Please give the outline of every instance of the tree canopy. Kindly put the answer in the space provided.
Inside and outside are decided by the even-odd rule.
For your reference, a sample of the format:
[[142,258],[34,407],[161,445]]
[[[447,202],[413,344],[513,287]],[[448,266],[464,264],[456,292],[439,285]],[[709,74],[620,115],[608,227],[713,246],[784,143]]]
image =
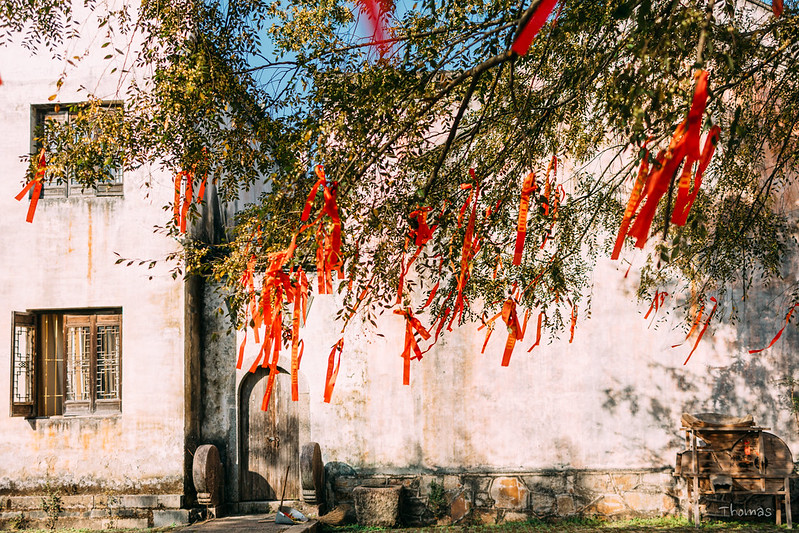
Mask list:
[[[560,0],[524,55],[511,48],[543,0],[424,0],[378,4],[383,39],[376,43],[367,2],[360,4],[338,0],[146,0],[114,9],[88,2],[100,21],[94,29],[76,25],[69,0],[5,1],[0,9],[0,42],[14,42],[58,56],[65,41],[95,29],[110,37],[109,55],[124,60],[118,71],[124,110],[78,151],[69,147],[79,135],[66,134],[48,157],[53,168],[86,169],[77,176],[89,185],[103,177],[96,170],[112,157],[129,170],[154,161],[198,187],[206,177],[226,201],[263,179],[269,190],[238,216],[235,227],[219,240],[204,243],[180,231],[179,215],[167,227],[185,245],[186,267],[221,283],[235,297],[239,325],[254,318],[244,311],[253,298],[248,276],[271,269],[340,270],[344,324],[357,308],[368,318],[390,307],[428,313],[430,327],[491,318],[511,297],[521,308],[544,312],[546,326],[560,331],[590,304],[591,271],[597,259],[611,255],[624,218],[634,224],[640,213],[624,216],[641,167],[668,167],[669,151],[691,109],[700,68],[708,72],[707,106],[692,123],[704,142],[714,124],[721,133],[700,185],[682,181],[680,167],[670,169],[650,227],[644,228],[644,251],[633,252],[634,239],[627,239],[619,261],[641,272],[640,296],[647,297],[666,286],[687,309],[714,295],[726,316],[735,316],[730,294],[780,276],[793,239],[791,209],[782,199],[794,184],[799,154],[799,20],[791,3],[779,17],[755,0]],[[68,128],[97,128],[106,95],[90,95]],[[674,223],[673,210],[684,184],[696,197],[682,226]],[[520,260],[514,261],[523,191],[529,201]],[[638,195],[651,187],[640,181]]]

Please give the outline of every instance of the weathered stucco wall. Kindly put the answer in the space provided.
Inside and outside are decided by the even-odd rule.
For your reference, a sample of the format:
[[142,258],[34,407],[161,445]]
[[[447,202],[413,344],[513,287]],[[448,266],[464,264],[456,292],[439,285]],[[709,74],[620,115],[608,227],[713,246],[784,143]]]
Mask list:
[[[672,349],[685,338],[687,328],[682,314],[667,304],[653,319],[642,318],[649,305],[635,301],[635,269],[625,278],[626,265],[602,260],[597,269],[590,315],[581,307],[573,344],[568,344],[568,333],[558,341],[547,338],[530,354],[527,349],[534,341],[534,333],[518,345],[508,368],[499,366],[506,336],[499,327],[481,356],[484,332],[469,324],[444,337],[420,362],[411,362],[411,386],[403,386],[401,354],[404,336],[403,317],[387,313],[378,319],[378,326],[347,331],[340,372],[331,404],[322,403],[328,352],[339,336],[340,324],[332,321],[336,305],[333,296],[316,296],[304,334],[305,344],[301,378],[310,390],[309,440],[321,443],[324,461],[348,464],[362,473],[471,472],[510,472],[558,469],[658,469],[672,466],[683,444],[679,419],[682,412],[716,411],[753,414],[757,423],[770,427],[797,452],[797,428],[789,410],[786,387],[778,381],[795,373],[796,332],[789,327],[776,347],[751,356],[748,349],[764,347],[778,331],[791,302],[774,291],[740,303],[740,292],[732,295],[742,314],[737,324],[723,323],[717,315],[687,366],[683,364],[694,340]],[[286,351],[280,364],[290,365]],[[527,332],[535,330],[533,319]]]
[[[19,48],[0,48],[3,82],[0,92],[0,223],[3,237],[0,241],[0,379],[0,493],[21,493],[40,490],[46,480],[72,490],[182,493],[184,475],[184,281],[171,279],[168,265],[160,263],[155,267],[114,265],[117,256],[134,259],[162,259],[177,248],[176,242],[153,232],[154,225],[164,225],[169,215],[162,210],[173,192],[171,177],[144,168],[124,175],[124,197],[41,198],[32,225],[25,222],[28,200],[14,201],[23,184],[26,166],[19,158],[31,150],[31,104],[47,104],[64,63],[52,60],[47,53],[33,58]],[[11,311],[109,307],[122,309],[122,411],[112,415],[26,419],[9,417]],[[109,64],[88,56],[77,70],[71,70],[55,102],[81,102],[87,94],[77,90],[82,84],[103,99],[118,99],[115,80],[97,81]]]

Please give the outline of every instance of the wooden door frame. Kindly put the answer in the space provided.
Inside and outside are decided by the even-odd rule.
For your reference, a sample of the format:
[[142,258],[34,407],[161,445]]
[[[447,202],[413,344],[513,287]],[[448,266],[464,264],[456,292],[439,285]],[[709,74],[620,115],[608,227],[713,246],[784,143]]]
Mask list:
[[[245,474],[245,466],[249,467],[249,458],[247,454],[249,450],[248,442],[249,436],[244,432],[245,422],[245,415],[249,419],[249,398],[243,398],[243,392],[248,380],[254,380],[253,389],[261,379],[268,379],[268,370],[260,367],[253,373],[246,372],[239,380],[236,389],[237,446],[236,445],[238,457],[236,472],[237,501],[241,502],[258,500],[244,500],[244,488],[247,478]],[[294,437],[296,441],[297,452],[292,460],[296,462],[297,494],[291,498],[287,495],[288,499],[299,499],[301,490],[299,478],[300,416],[301,409],[297,405],[293,414],[297,417]],[[280,431],[281,424],[281,413],[279,413],[276,421],[276,430]],[[277,391],[273,390],[273,401],[278,401]],[[291,413],[282,413],[287,420]],[[289,405],[295,404],[289,399]],[[280,375],[275,379],[281,379]],[[275,497],[280,498],[279,493]]]

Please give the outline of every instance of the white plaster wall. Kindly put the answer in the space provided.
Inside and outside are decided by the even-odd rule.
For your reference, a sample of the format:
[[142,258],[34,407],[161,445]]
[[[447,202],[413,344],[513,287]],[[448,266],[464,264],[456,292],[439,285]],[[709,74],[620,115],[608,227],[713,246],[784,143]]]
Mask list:
[[[154,268],[114,265],[117,256],[139,259],[161,259],[178,247],[176,242],[153,232],[154,226],[166,224],[170,213],[161,210],[173,193],[171,177],[144,169],[124,175],[124,197],[40,199],[33,224],[25,223],[28,201],[17,202],[14,198],[23,185],[26,166],[18,158],[30,151],[31,104],[46,104],[66,63],[52,60],[46,52],[33,57],[20,48],[0,48],[0,197],[0,347],[0,467],[0,490],[21,490],[48,477],[57,483],[73,483],[82,488],[101,486],[129,490],[150,489],[182,492],[184,421],[183,405],[184,363],[184,298],[182,278],[173,281],[164,262]],[[35,424],[9,415],[11,311],[77,308],[89,307],[122,307],[122,413],[116,416],[38,419]],[[55,102],[80,102],[87,97],[82,85],[103,99],[119,99],[116,77],[108,76],[111,62],[101,60],[99,47],[103,35],[86,33],[80,41],[66,45],[68,55],[79,54],[93,42],[95,51],[70,72]]]
[[[736,414],[752,413],[757,423],[771,428],[797,452],[797,427],[787,408],[786,388],[776,382],[797,369],[792,353],[797,348],[797,334],[790,326],[776,346],[762,354],[748,355],[748,349],[765,347],[779,329],[790,302],[766,294],[741,303],[742,319],[737,325],[720,321],[718,313],[688,364],[683,365],[696,337],[676,349],[671,346],[684,340],[687,329],[683,314],[668,303],[653,319],[643,319],[649,304],[636,302],[636,268],[625,278],[627,264],[601,259],[596,271],[590,319],[582,304],[573,343],[568,344],[568,331],[558,340],[551,340],[545,331],[541,346],[527,353],[535,338],[535,314],[531,316],[525,341],[518,343],[508,368],[500,365],[507,333],[499,322],[484,355],[480,353],[486,330],[477,331],[477,324],[467,325],[447,335],[419,362],[411,362],[411,386],[402,386],[403,317],[388,312],[379,318],[377,330],[369,325],[347,332],[340,370],[331,404],[322,403],[328,353],[340,335],[341,325],[333,320],[337,304],[334,296],[316,294],[306,328],[301,332],[306,344],[300,373],[310,396],[308,440],[321,443],[324,462],[344,462],[364,472],[400,473],[429,470],[464,471],[516,471],[538,469],[601,469],[656,468],[672,466],[684,440],[679,430],[681,412],[721,411]],[[257,351],[250,335],[245,368]],[[280,364],[289,369],[289,350],[282,351]],[[430,317],[420,316],[426,327]]]

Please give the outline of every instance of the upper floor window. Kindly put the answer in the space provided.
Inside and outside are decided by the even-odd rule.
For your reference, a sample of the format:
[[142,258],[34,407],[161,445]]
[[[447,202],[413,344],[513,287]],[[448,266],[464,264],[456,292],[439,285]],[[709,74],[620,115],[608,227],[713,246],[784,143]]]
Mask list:
[[11,416],[35,417],[40,416],[75,415],[107,412],[121,411],[121,312],[117,310],[94,311],[90,310],[72,310],[68,312],[48,311],[20,313],[13,313],[12,334]]
[[47,170],[42,194],[43,198],[82,196],[121,196],[123,192],[123,181],[121,158],[117,134],[121,125],[122,109],[120,104],[91,102],[84,104],[32,106],[32,128],[31,153],[37,154],[41,148],[45,148],[47,156]]

